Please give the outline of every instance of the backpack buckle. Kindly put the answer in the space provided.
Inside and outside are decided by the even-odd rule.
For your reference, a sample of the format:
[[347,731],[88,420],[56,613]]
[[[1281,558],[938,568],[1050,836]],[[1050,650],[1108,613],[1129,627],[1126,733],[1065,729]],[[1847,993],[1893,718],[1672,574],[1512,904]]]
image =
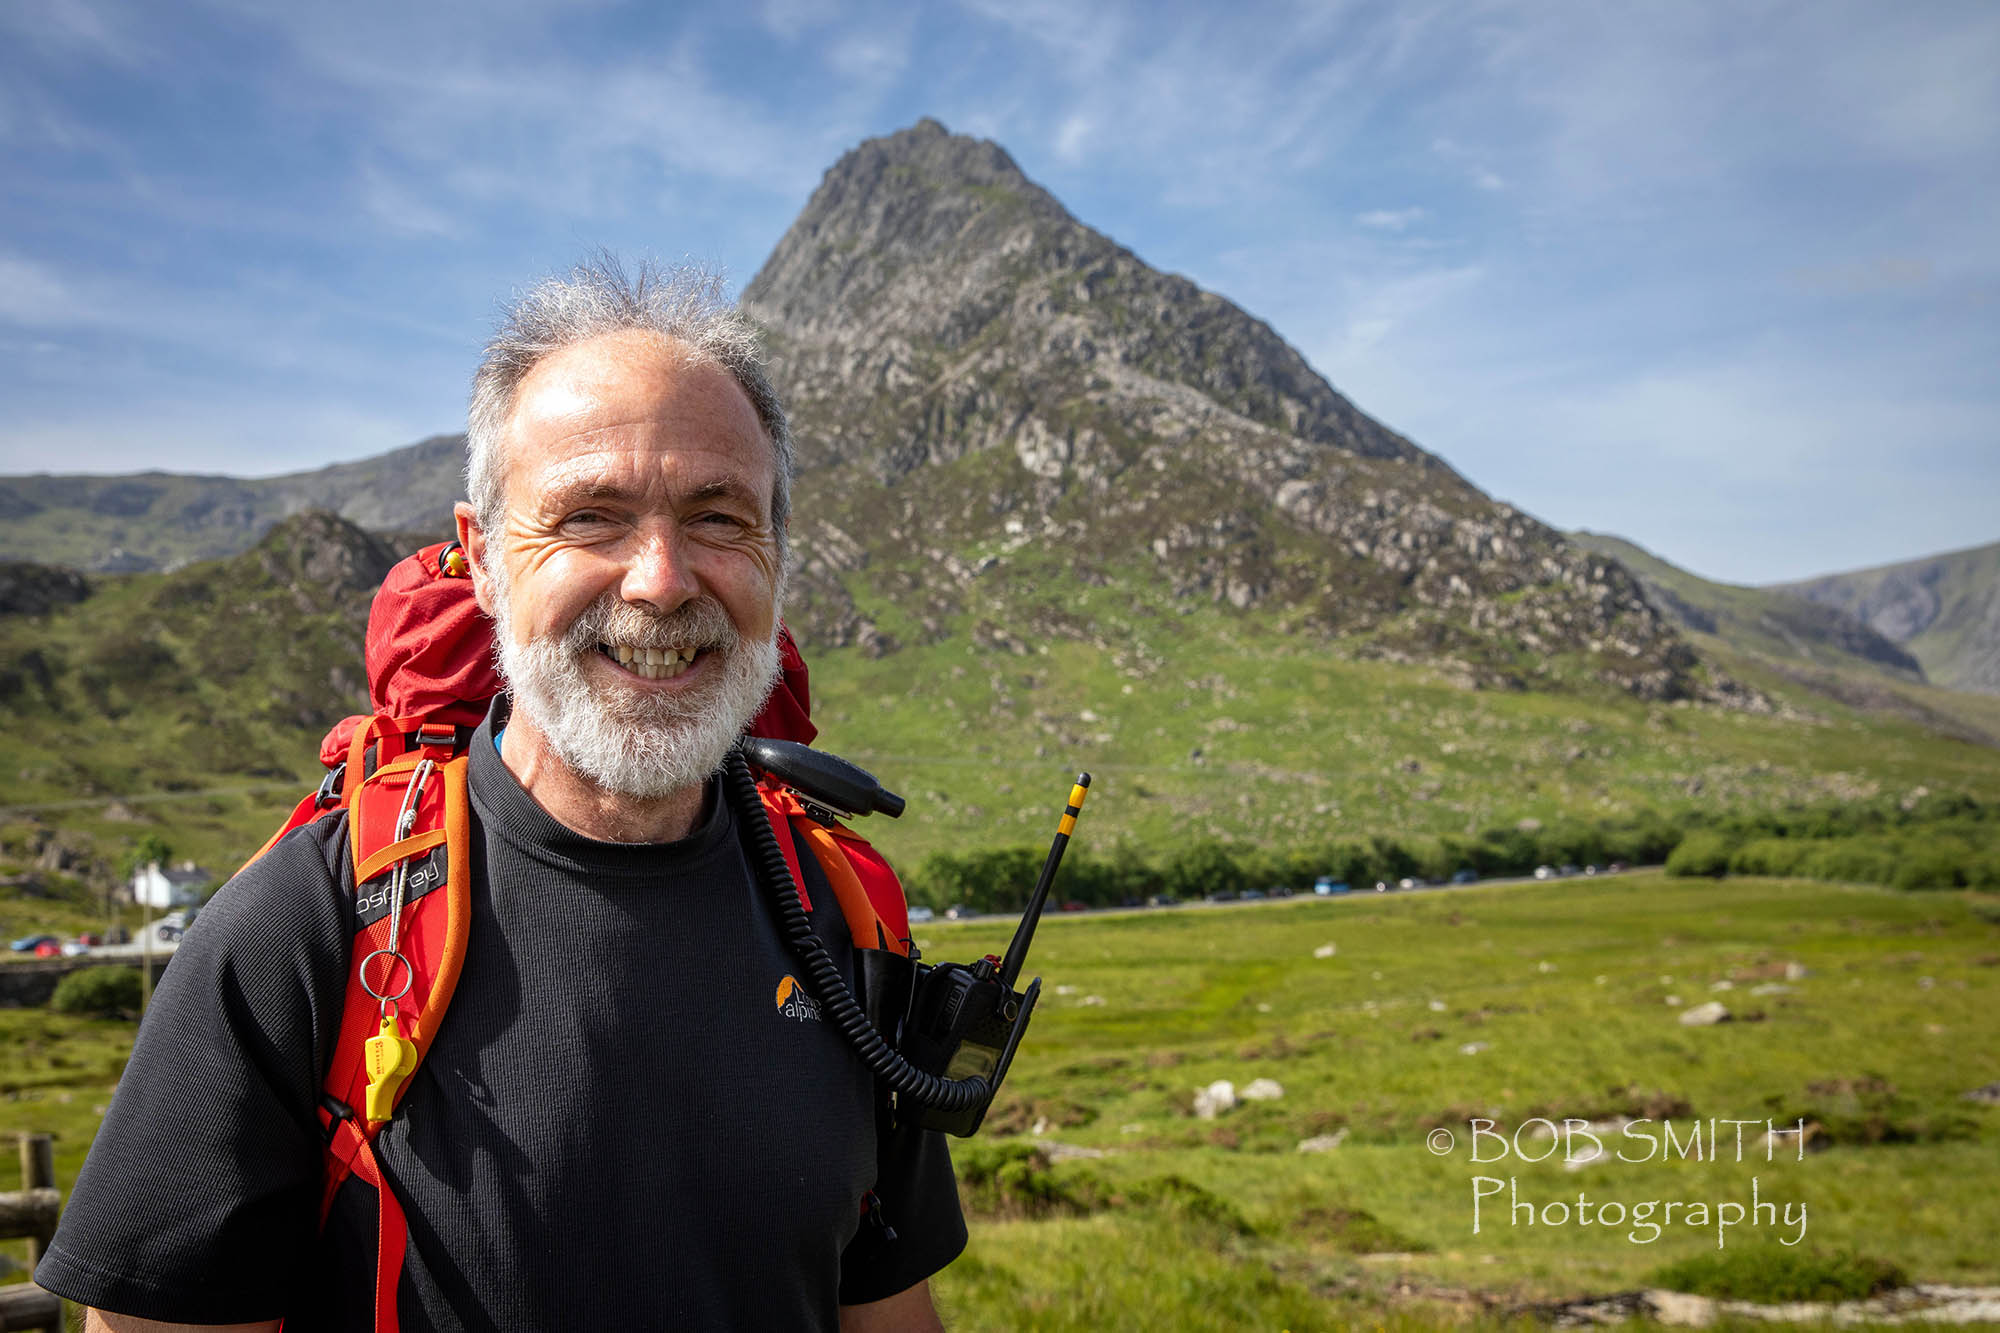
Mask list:
[[319,787],[315,800],[315,809],[324,810],[341,802],[346,762],[342,761],[327,773]]
[[457,742],[458,728],[451,724],[423,724],[417,729],[416,740],[419,747],[437,747],[449,750],[456,748]]

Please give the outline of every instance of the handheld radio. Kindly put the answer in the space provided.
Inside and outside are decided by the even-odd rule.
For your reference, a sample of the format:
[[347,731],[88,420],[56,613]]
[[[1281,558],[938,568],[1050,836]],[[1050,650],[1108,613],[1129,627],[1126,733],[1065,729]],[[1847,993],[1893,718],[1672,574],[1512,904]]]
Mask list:
[[748,824],[782,928],[823,1010],[888,1088],[900,1122],[964,1137],[976,1132],[1008,1071],[1041,991],[1038,976],[1023,991],[1014,988],[1090,783],[1087,772],[1076,781],[1033,892],[1003,959],[990,956],[968,963],[923,963],[913,944],[908,957],[882,949],[856,950],[860,979],[877,1021],[863,1011],[806,918],[747,769],[753,763],[797,792],[815,818],[881,812],[897,818],[906,804],[863,770],[841,759],[791,742],[745,737],[725,769],[739,814]]

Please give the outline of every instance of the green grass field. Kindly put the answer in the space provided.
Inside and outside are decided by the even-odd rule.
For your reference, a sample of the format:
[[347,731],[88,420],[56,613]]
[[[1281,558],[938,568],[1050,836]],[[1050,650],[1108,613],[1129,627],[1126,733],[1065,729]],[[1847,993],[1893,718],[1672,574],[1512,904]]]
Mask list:
[[[1851,1252],[1899,1265],[1913,1280],[2000,1284],[2000,1112],[1962,1096],[2000,1077],[2000,902],[1967,893],[1915,894],[1779,880],[1681,881],[1640,873],[1616,878],[1049,919],[1032,960],[1049,989],[988,1129],[956,1153],[974,1211],[971,1250],[937,1282],[955,1329],[1412,1328],[1497,1323],[1525,1302],[1640,1287],[1657,1268],[1717,1250],[1716,1204],[1775,1200],[1778,1217],[1723,1230],[1724,1252],[1769,1249],[1804,1232],[1800,1253]],[[73,1179],[130,1038],[131,1025],[0,1009],[0,1129],[54,1131],[61,1182]],[[1565,1171],[1560,1159],[1473,1161],[1473,1117],[1510,1135],[1532,1117],[1601,1119],[1620,1114],[1650,1119],[1633,1131],[1660,1143],[1665,1120],[1683,1145],[1699,1121],[1705,1159],[1603,1160]],[[1787,1146],[1769,1160],[1746,1129],[1741,1162],[1726,1123],[1721,1161],[1710,1155],[1710,1121],[1803,1119],[1822,1126],[1803,1161]],[[969,957],[1004,945],[1005,922],[925,925],[919,939],[932,957]],[[1203,1120],[1189,1113],[1195,1089],[1220,1078],[1244,1085],[1274,1078],[1284,1095]],[[1502,1193],[1481,1203],[1480,1232],[1472,1232],[1475,1181],[1508,1181],[1520,1202],[1569,1202],[1569,1222],[1516,1222]],[[1633,1209],[1646,1202],[1709,1203],[1708,1225],[1687,1225],[1685,1206],[1645,1244],[1634,1239]],[[1713,998],[1738,1016],[1716,1027],[1682,1027],[1677,1014]],[[1104,1154],[1042,1166],[1028,1150],[1051,1141]],[[1613,1153],[1645,1157],[1648,1139],[1604,1134]],[[1300,1153],[1300,1140],[1346,1131],[1331,1152]],[[1626,1226],[1596,1224],[1607,1201],[1625,1205]],[[1550,1150],[1529,1128],[1518,1143],[1532,1157]],[[1592,1225],[1573,1215],[1580,1191],[1592,1201]],[[1436,1156],[1428,1138],[1442,1128],[1455,1146]],[[1481,1136],[1481,1158],[1503,1150]]]
[[[2000,1076],[2000,903],[1959,895],[1924,896],[1767,880],[1691,884],[1638,874],[1618,879],[1052,921],[1035,967],[1071,994],[1051,996],[1004,1096],[1025,1108],[1005,1121],[1047,1121],[1045,1137],[1107,1154],[1055,1165],[1031,1190],[1083,1205],[977,1223],[970,1255],[938,1284],[964,1327],[1062,1329],[1247,1327],[1334,1328],[1386,1319],[1446,1322],[1535,1300],[1633,1288],[1665,1264],[1716,1249],[1716,1228],[1676,1225],[1639,1244],[1631,1228],[1578,1225],[1575,1196],[1625,1204],[1741,1200],[1804,1208],[1804,1224],[1731,1227],[1721,1238],[1733,1248],[1797,1239],[1812,1253],[1848,1250],[1893,1261],[1919,1281],[2000,1281],[1997,1113],[1962,1096]],[[1597,1119],[1620,1114],[1673,1123],[1678,1140],[1713,1118],[1818,1122],[1826,1151],[1765,1153],[1725,1124],[1723,1160],[1600,1161],[1569,1172],[1560,1160],[1473,1163],[1468,1120],[1487,1117],[1509,1131],[1535,1116]],[[1225,1077],[1240,1088],[1259,1076],[1278,1080],[1285,1095],[1204,1121],[1186,1113],[1194,1088]],[[1521,1201],[1570,1203],[1569,1225],[1513,1223],[1497,1195],[1472,1231],[1475,1178],[1509,1182]],[[940,956],[976,954],[1003,942],[997,925],[927,929]],[[1740,1018],[1708,1029],[1681,1026],[1678,1012],[1716,998]],[[1754,995],[1789,962],[1808,969],[1788,992]],[[1299,1140],[1347,1131],[1332,1152],[1298,1153]],[[1647,1157],[1647,1142],[1606,1134],[1613,1153]],[[1437,1128],[1452,1131],[1457,1146],[1437,1157],[1426,1141]],[[1164,1196],[1157,1182],[1171,1176],[1206,1192]],[[1531,1155],[1554,1146],[1522,1137]]]

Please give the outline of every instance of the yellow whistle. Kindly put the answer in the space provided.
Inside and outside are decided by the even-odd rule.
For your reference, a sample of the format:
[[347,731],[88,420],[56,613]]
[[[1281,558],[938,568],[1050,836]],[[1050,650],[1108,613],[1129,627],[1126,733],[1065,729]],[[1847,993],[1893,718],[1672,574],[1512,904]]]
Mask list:
[[366,1086],[364,1116],[372,1124],[388,1121],[393,1113],[396,1095],[403,1081],[417,1066],[417,1052],[415,1043],[399,1034],[393,1015],[384,1013],[379,1034],[364,1041],[364,1063],[369,1082]]

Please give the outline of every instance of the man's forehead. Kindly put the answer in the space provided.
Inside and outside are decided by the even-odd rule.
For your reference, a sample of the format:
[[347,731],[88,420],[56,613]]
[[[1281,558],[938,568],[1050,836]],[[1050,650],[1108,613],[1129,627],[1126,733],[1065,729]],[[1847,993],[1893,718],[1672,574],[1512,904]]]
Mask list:
[[764,477],[755,474],[740,452],[708,449],[656,451],[643,448],[614,446],[601,448],[584,448],[550,460],[531,478],[536,495],[546,503],[576,504],[597,501],[640,501],[664,493],[682,502],[732,498],[762,503]]
[[524,375],[515,394],[513,422],[518,431],[595,412],[642,411],[688,397],[705,396],[745,415],[761,429],[749,397],[731,374],[713,359],[682,342],[648,330],[623,330],[568,345],[548,354]]
[[604,467],[618,472],[617,454],[659,451],[718,464],[733,460],[731,471],[763,475],[776,465],[771,441],[747,394],[727,369],[678,342],[647,331],[626,331],[582,342],[553,353],[523,378],[507,432],[509,464],[533,468],[547,486]]

